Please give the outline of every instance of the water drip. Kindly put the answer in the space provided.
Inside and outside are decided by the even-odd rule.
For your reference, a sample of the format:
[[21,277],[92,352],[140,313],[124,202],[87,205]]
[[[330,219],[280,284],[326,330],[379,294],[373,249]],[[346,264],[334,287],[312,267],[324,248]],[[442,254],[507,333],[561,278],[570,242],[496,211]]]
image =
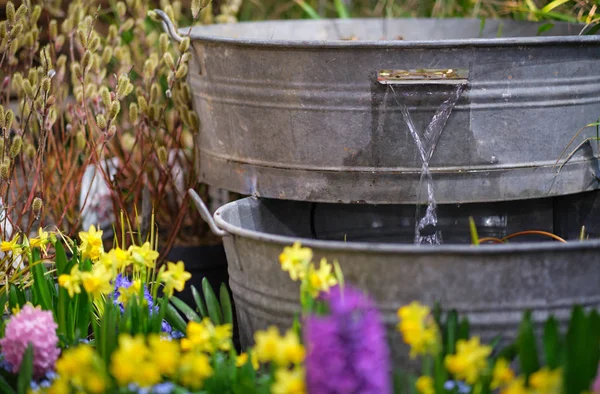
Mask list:
[[[400,109],[404,120],[417,147],[422,164],[417,197],[417,204],[415,214],[415,234],[414,243],[419,244],[440,245],[443,241],[441,231],[436,229],[438,221],[437,214],[437,207],[435,199],[434,186],[429,164],[441,135],[452,112],[456,104],[460,98],[465,87],[465,84],[457,84],[450,93],[449,97],[444,101],[436,111],[422,135],[418,131],[414,123],[410,112],[405,104],[400,102],[392,84],[388,85],[392,92],[396,103]],[[427,187],[427,206],[424,217],[420,217],[420,205],[422,184],[425,179]]]

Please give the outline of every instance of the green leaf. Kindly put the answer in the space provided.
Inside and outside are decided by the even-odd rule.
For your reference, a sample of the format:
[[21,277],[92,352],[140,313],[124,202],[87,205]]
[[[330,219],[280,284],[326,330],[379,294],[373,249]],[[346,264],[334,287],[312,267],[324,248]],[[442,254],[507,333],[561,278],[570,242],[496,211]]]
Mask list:
[[13,309],[14,309],[18,306],[20,306],[20,305],[17,294],[17,289],[15,285],[11,285],[10,287],[9,294],[9,306],[11,313]]
[[446,326],[446,350],[445,354],[455,354],[455,346],[457,338],[458,328],[458,315],[456,310],[451,310],[448,315]]
[[226,324],[233,324],[233,314],[230,296],[226,286],[223,282],[220,287],[220,301],[223,317],[223,322]]
[[458,330],[458,333],[457,340],[459,339],[468,340],[470,336],[470,325],[469,321],[465,316],[460,322]]
[[57,271],[57,276],[64,274],[69,272],[66,270],[68,262],[65,251],[63,247],[61,242],[57,240],[58,241],[54,244],[55,252],[55,263]]
[[339,18],[343,19],[347,19],[350,17],[347,8],[344,3],[343,0],[334,0],[334,4]]
[[204,302],[196,288],[192,284],[191,288],[192,294],[197,307],[198,312],[199,312],[201,317],[204,318],[204,317],[208,317],[208,313]]
[[33,282],[32,291],[42,309],[52,311],[52,300],[50,290],[48,287],[48,283],[45,276],[46,270],[41,260],[38,249],[34,248],[32,251],[32,255],[33,263],[30,268],[33,274]]
[[544,323],[543,341],[543,345],[545,361],[546,364],[549,368],[554,369],[558,368],[560,364],[560,337],[558,324],[555,318],[552,316]]
[[202,286],[204,297],[206,301],[209,316],[214,325],[218,325],[222,324],[222,317],[220,308],[219,303],[213,290],[206,276],[202,281]]
[[524,315],[523,319],[520,325],[517,340],[518,351],[520,370],[525,376],[526,380],[528,380],[529,376],[538,370],[540,366],[539,363],[534,328],[531,319],[531,312],[527,311]]
[[479,244],[479,238],[476,226],[473,217],[469,217],[469,225],[472,244],[473,245],[478,246]]
[[537,34],[538,36],[551,29],[555,26],[553,23],[545,23],[538,28]]
[[581,306],[574,306],[566,337],[565,348],[564,381],[563,380],[565,394],[579,394],[589,388],[591,382],[587,379],[588,363],[590,347],[588,335],[588,326],[585,314]]
[[554,0],[542,8],[541,11],[545,13],[549,12],[563,4],[564,4],[570,1],[571,0]]
[[202,320],[193,310],[193,309],[188,306],[185,302],[174,296],[173,295],[170,299],[171,303],[180,311],[183,313],[186,318],[190,321],[200,322]]
[[27,348],[23,356],[19,371],[17,382],[17,389],[19,394],[27,394],[30,388],[30,384],[33,377],[33,346],[29,342]]
[[166,310],[166,319],[173,328],[180,332],[185,333],[186,331],[186,324],[184,320],[174,307],[170,304],[168,304]]
[[316,20],[321,19],[319,14],[315,11],[315,9],[308,4],[302,0],[294,0],[304,11],[311,19],[315,19]]

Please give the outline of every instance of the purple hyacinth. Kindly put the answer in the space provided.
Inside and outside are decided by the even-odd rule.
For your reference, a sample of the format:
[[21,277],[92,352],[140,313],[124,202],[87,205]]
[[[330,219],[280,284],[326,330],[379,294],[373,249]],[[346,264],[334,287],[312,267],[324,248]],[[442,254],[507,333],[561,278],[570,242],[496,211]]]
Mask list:
[[382,394],[392,393],[390,378],[391,371],[389,351],[387,346],[385,329],[381,318],[372,301],[358,290],[346,287],[342,290],[337,286],[322,298],[329,306],[329,316],[310,316],[306,319],[304,327],[304,338],[307,350],[306,364],[308,392],[312,394],[335,394],[339,393]]

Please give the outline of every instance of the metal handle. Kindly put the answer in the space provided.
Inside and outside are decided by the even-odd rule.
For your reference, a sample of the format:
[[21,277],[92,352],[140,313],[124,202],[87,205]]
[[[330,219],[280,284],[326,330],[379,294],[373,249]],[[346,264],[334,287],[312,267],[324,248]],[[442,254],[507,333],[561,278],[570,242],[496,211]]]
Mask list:
[[214,234],[221,237],[228,235],[228,233],[217,226],[210,212],[201,198],[194,190],[190,188],[188,192],[195,204],[202,218],[209,226],[209,227]]
[[174,42],[180,43],[183,39],[177,32],[175,27],[173,23],[167,15],[163,11],[159,9],[155,9],[154,12],[161,18],[162,22],[163,29],[171,38]]
[[468,84],[469,69],[417,69],[415,70],[380,70],[377,76],[377,80],[380,84],[389,85],[421,85],[425,84],[430,85],[434,84],[441,85],[463,85]]

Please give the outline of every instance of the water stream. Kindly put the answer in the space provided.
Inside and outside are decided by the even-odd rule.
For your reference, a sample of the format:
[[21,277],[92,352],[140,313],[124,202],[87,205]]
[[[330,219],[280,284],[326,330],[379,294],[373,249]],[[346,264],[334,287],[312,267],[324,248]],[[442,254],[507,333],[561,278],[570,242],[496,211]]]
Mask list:
[[[429,166],[430,161],[436,148],[438,142],[448,120],[465,87],[463,84],[459,84],[454,87],[449,96],[440,106],[436,111],[423,133],[419,133],[414,123],[409,110],[406,105],[399,100],[393,85],[388,85],[401,112],[404,120],[417,147],[422,164],[419,182],[415,215],[415,232],[414,243],[419,244],[440,245],[443,241],[441,231],[437,230],[436,227],[438,222],[433,180]],[[420,218],[421,198],[421,193],[423,181],[425,181],[427,188],[427,205],[424,216]],[[385,104],[388,90],[386,90],[384,101]]]

